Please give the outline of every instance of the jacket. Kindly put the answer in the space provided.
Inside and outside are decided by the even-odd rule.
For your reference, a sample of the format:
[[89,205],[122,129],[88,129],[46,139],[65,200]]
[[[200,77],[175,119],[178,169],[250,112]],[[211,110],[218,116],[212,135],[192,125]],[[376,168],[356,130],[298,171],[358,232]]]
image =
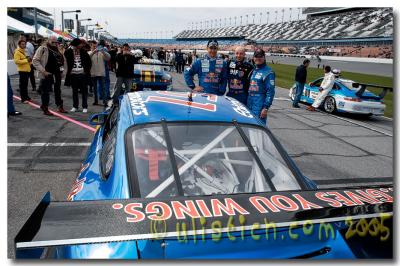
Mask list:
[[[73,48],[69,48],[65,51],[64,55],[67,63],[67,68],[65,80],[65,86],[70,86],[70,77],[71,73],[74,63],[74,53]],[[90,75],[90,71],[92,64],[91,59],[87,52],[85,50],[81,49],[80,50],[80,55],[82,63],[82,66],[86,75]]]
[[116,57],[117,66],[116,75],[118,77],[129,78],[133,78],[134,76],[134,64],[138,64],[138,60],[131,54],[127,54],[125,55],[121,53],[118,53]]
[[18,73],[19,72],[29,72],[31,71],[30,62],[29,62],[27,57],[25,54],[25,50],[18,47],[14,52],[14,61],[17,66]]
[[296,68],[295,81],[300,83],[304,84],[306,83],[307,73],[307,68],[303,65],[301,65]]
[[247,97],[251,74],[254,67],[250,63],[243,61],[232,61],[228,63],[228,85],[229,89],[227,95],[236,99],[246,105],[247,103]]
[[[38,73],[40,79],[44,79],[45,77],[44,72],[46,71],[45,68],[47,64],[49,55],[49,48],[45,45],[43,45],[38,48],[33,57],[33,58],[32,62],[34,67],[38,70],[39,75]],[[63,61],[64,63],[63,67],[64,69],[62,76],[65,76],[67,69],[67,64],[64,55],[62,55],[64,59]]]
[[96,51],[91,51],[88,53],[91,59],[92,65],[90,72],[92,77],[96,77],[103,76],[103,78],[106,74],[105,71],[105,66],[104,61],[109,61],[111,57],[109,53],[105,51],[102,52],[98,51],[94,50]]
[[264,62],[264,64],[256,66],[252,73],[250,80],[249,93],[247,102],[247,106],[258,118],[263,108],[269,109],[272,104],[274,98],[275,92],[275,74],[273,70],[268,66]]
[[334,84],[335,79],[335,75],[331,72],[327,73],[325,73],[324,78],[320,86],[323,90],[331,90]]
[[194,89],[196,85],[193,80],[194,75],[198,75],[199,82],[199,86],[204,87],[204,92],[218,95],[222,95],[226,92],[227,80],[227,64],[224,60],[217,58],[210,58],[207,54],[204,59],[198,59],[189,67],[185,70],[184,74],[184,78],[187,85],[189,88]]

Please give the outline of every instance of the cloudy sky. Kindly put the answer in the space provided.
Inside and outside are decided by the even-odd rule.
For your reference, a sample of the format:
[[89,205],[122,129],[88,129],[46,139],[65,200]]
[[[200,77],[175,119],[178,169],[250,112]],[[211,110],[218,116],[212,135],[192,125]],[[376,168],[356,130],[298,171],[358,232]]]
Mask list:
[[[61,28],[61,10],[73,10],[80,9],[79,19],[92,18],[91,22],[82,22],[82,26],[86,23],[93,24],[97,22],[114,36],[120,38],[129,37],[133,38],[156,37],[169,38],[183,30],[189,28],[190,23],[194,22],[198,22],[198,28],[202,21],[217,19],[217,23],[219,27],[219,18],[223,26],[225,17],[228,25],[231,16],[231,24],[234,25],[234,17],[237,16],[236,25],[240,25],[240,16],[242,16],[242,23],[245,24],[247,20],[246,16],[247,14],[249,23],[253,22],[253,14],[255,14],[254,23],[260,23],[260,13],[262,13],[261,22],[266,24],[267,20],[267,12],[269,12],[269,23],[274,23],[276,16],[275,11],[278,11],[277,16],[278,22],[282,21],[282,8],[203,8],[136,8],[132,7],[122,8],[82,8],[78,7],[56,8],[44,8],[38,7],[54,15],[56,29]],[[290,8],[284,8],[284,21],[289,20],[291,12],[291,20],[298,19],[299,9],[294,6],[290,12]],[[64,14],[64,18],[75,19],[75,13]]]

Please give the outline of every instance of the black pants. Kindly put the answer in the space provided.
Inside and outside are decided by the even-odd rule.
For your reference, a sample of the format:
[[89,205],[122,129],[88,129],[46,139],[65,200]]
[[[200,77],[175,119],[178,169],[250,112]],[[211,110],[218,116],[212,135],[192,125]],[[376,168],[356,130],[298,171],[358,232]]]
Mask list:
[[58,74],[54,74],[54,78],[53,80],[53,75],[50,75],[40,80],[39,88],[41,92],[41,94],[42,106],[47,107],[49,106],[50,91],[51,91],[54,82],[54,90],[55,104],[59,107],[63,105],[63,102],[61,98],[61,73],[56,73]]
[[178,68],[177,69],[178,73],[182,73],[184,70],[184,63],[182,62],[183,63],[178,63],[177,66]]
[[32,88],[35,89],[36,89],[36,83],[35,79],[34,72],[35,69],[33,65],[31,65],[31,69],[29,78],[31,83]]
[[31,72],[19,72],[19,84],[21,101],[30,100],[30,98],[28,94],[28,84],[30,73]]
[[70,78],[72,90],[73,90],[73,107],[77,109],[79,108],[79,95],[78,91],[81,90],[82,94],[82,108],[87,109],[88,105],[87,104],[87,96],[88,92],[87,83],[87,76],[84,74],[71,74]]

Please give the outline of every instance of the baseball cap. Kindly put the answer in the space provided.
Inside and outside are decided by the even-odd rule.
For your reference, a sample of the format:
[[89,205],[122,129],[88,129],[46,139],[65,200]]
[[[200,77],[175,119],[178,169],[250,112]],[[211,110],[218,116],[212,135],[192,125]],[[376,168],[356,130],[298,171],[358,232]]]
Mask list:
[[207,44],[207,47],[217,47],[218,49],[218,42],[215,40],[209,40]]
[[257,48],[254,52],[253,56],[256,57],[265,57],[265,53],[264,50],[260,49],[262,48]]

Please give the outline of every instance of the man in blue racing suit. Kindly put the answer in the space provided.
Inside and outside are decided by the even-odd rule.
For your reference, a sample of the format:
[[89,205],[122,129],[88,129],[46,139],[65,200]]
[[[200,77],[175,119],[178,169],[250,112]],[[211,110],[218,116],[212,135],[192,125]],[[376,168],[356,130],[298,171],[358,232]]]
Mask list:
[[[219,95],[223,95],[226,91],[227,79],[227,63],[223,59],[217,58],[218,44],[217,40],[210,40],[207,45],[207,49],[208,53],[204,59],[198,59],[189,67],[185,70],[184,74],[184,78],[187,85],[194,91],[198,92],[202,92]],[[198,75],[199,82],[199,86],[196,86],[193,80],[194,75]]]
[[257,48],[254,53],[255,70],[254,69],[250,79],[249,93],[247,103],[247,107],[251,110],[254,115],[258,117],[266,124],[268,110],[272,104],[275,93],[275,74],[271,68],[266,65],[265,58],[265,53],[261,48]]
[[240,46],[235,49],[236,60],[228,63],[228,87],[229,89],[227,95],[234,98],[239,101],[245,105],[247,104],[248,91],[250,80],[251,73],[253,69],[253,65],[245,61],[245,51],[244,47]]

